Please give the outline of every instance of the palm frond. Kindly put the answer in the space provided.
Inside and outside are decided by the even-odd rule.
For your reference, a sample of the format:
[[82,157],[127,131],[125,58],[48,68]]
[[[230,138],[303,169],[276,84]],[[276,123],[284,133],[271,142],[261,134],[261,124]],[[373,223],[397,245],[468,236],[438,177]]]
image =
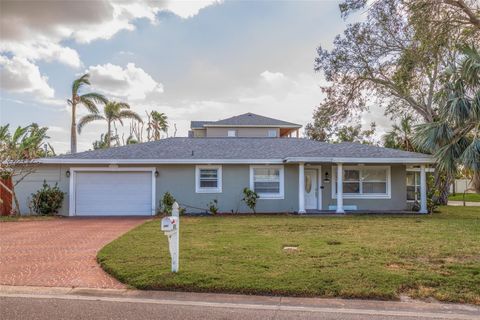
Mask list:
[[85,107],[86,107],[89,112],[98,114],[99,112],[98,108],[93,100],[91,100],[82,96],[80,96],[80,103]]
[[474,138],[476,139],[472,139],[471,143],[466,147],[463,153],[460,158],[460,160],[465,167],[471,169],[469,170],[480,172],[480,138]]
[[108,99],[103,95],[99,93],[93,92],[89,92],[91,93],[87,93],[80,96],[81,99],[87,99],[96,103],[102,104],[106,104],[108,103]]
[[73,81],[72,88],[72,97],[73,97],[77,96],[80,89],[83,85],[90,85],[90,83],[89,79],[90,75],[88,73],[81,76],[81,77]]
[[0,126],[0,142],[6,142],[10,137],[9,128],[9,124],[5,124],[7,125]]
[[128,103],[122,102],[116,102],[116,105],[117,103],[119,109],[130,109],[130,105]]
[[81,133],[82,130],[85,125],[91,122],[99,120],[105,120],[105,117],[102,116],[94,113],[90,114],[89,114],[81,118],[77,126],[78,133]]
[[139,122],[143,123],[143,121],[141,117],[135,112],[130,110],[123,110],[118,113],[118,117],[121,119],[124,118],[137,120]]

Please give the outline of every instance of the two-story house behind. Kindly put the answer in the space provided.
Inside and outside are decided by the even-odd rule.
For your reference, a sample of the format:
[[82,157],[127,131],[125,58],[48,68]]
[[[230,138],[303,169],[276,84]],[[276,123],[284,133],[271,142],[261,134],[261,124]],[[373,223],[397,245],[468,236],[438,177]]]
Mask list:
[[281,138],[299,136],[299,130],[302,126],[298,124],[288,122],[267,117],[251,113],[247,113],[218,121],[191,121],[191,130],[189,134],[190,137],[198,138],[241,137],[256,138],[260,137]]

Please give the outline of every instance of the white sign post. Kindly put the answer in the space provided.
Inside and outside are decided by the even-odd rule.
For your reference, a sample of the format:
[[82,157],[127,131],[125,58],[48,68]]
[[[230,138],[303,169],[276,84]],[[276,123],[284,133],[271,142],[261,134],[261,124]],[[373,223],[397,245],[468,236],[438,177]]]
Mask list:
[[172,216],[164,217],[161,222],[161,229],[168,238],[169,246],[169,250],[171,257],[171,269],[174,273],[178,272],[179,266],[179,226],[180,222],[179,215],[179,206],[177,202],[175,202],[172,207]]

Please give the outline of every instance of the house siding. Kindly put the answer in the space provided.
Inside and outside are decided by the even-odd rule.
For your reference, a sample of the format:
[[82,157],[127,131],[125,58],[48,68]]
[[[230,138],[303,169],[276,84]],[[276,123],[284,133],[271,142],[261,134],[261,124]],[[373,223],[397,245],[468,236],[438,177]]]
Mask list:
[[[157,209],[165,192],[170,192],[182,206],[187,207],[187,212],[205,212],[210,202],[216,198],[220,212],[251,212],[242,200],[243,196],[242,190],[250,185],[250,165],[244,164],[222,164],[222,193],[195,193],[195,165],[143,165],[119,166],[120,168],[137,167],[155,167],[159,174],[156,180],[156,204]],[[69,208],[69,186],[70,178],[66,177],[66,172],[72,167],[84,167],[107,168],[107,166],[93,165],[40,165],[37,172],[29,176],[17,186],[16,190],[20,205],[22,214],[29,214],[28,202],[32,194],[41,188],[44,180],[51,185],[57,184],[65,194],[64,201],[59,213],[67,216]],[[356,205],[359,210],[403,210],[407,208],[406,197],[406,167],[402,165],[391,165],[391,199],[344,199],[344,205]],[[285,164],[284,169],[284,199],[259,199],[257,205],[257,213],[294,212],[298,210],[298,164]],[[324,185],[322,192],[322,209],[327,210],[329,205],[336,205],[336,199],[332,199],[331,188],[333,181]],[[332,165],[322,165],[322,181],[326,171],[332,178]]]
[[242,138],[251,137],[268,137],[268,130],[276,130],[276,138],[280,137],[280,128],[259,128],[231,127],[224,127],[220,128],[212,127],[207,127],[206,132],[206,137],[228,137],[228,130],[236,130],[237,137],[244,137]]

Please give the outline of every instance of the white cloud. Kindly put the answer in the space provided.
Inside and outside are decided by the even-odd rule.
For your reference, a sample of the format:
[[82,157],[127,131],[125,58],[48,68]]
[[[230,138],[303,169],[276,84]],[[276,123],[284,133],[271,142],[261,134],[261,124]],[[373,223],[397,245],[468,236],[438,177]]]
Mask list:
[[80,58],[77,52],[73,49],[59,45],[50,41],[26,41],[22,42],[8,41],[2,41],[0,44],[0,52],[7,52],[12,53],[17,57],[28,59],[30,61],[36,61],[41,60],[49,62],[55,61],[76,68],[81,66]]
[[0,84],[1,88],[9,91],[23,93],[30,93],[41,96],[39,98],[52,98],[54,95],[54,89],[48,85],[48,79],[46,76],[42,76],[38,67],[24,58],[18,57],[14,57],[10,59],[8,57],[0,55],[0,74],[1,82]]
[[283,73],[279,72],[271,72],[267,70],[260,74],[261,78],[263,78],[267,83],[274,84],[285,82],[287,79]]
[[[22,1],[5,1],[1,3],[0,27],[1,33],[0,54],[12,56],[18,60],[9,60],[16,64],[17,69],[21,65],[34,71],[33,75],[23,76],[27,79],[21,79],[12,72],[9,77],[2,78],[2,87],[7,90],[22,92],[39,92],[45,96],[53,96],[53,90],[46,82],[46,78],[41,76],[39,70],[33,63],[38,61],[57,62],[76,68],[82,67],[82,63],[78,52],[64,44],[64,40],[73,40],[79,43],[87,43],[100,39],[108,40],[122,30],[131,31],[135,29],[134,21],[141,19],[146,19],[152,23],[156,23],[156,14],[161,11],[170,11],[182,18],[190,18],[197,14],[201,9],[219,1],[149,1],[145,0],[132,2],[116,0],[76,1],[43,1],[39,0],[26,2]],[[141,90],[136,90],[128,93],[142,97]],[[16,81],[8,85],[7,81]]]
[[220,0],[205,0],[187,1],[170,1],[167,5],[167,9],[177,15],[185,19],[190,18],[198,14],[200,10],[204,8],[213,4],[223,2]]
[[109,95],[130,100],[141,100],[146,98],[148,94],[163,93],[163,85],[154,80],[151,75],[145,72],[142,68],[136,67],[134,63],[128,63],[124,69],[120,66],[108,63],[109,64],[101,65],[91,66],[85,71],[91,74],[91,80],[93,88]]

